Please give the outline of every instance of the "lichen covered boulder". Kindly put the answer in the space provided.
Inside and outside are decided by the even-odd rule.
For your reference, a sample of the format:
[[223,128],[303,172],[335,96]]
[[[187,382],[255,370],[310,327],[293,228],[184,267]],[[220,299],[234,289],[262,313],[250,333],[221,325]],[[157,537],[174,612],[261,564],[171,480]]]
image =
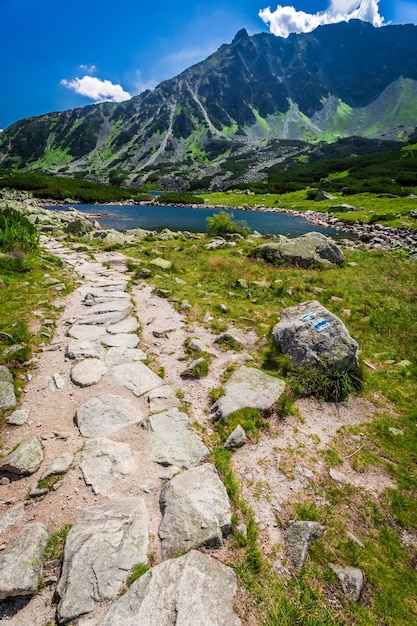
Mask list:
[[317,301],[308,301],[281,311],[279,323],[274,326],[272,332],[273,341],[282,353],[289,356],[293,368],[297,369],[306,368],[313,368],[330,375],[339,375],[349,372],[354,372],[358,370],[358,344],[350,335],[342,321]]

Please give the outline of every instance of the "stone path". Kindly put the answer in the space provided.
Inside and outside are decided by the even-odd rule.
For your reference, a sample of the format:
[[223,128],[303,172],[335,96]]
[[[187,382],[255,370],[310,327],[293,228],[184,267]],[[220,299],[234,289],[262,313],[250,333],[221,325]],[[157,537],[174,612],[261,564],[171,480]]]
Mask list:
[[[27,386],[21,406],[25,419],[9,424],[5,436],[7,455],[2,467],[1,502],[8,509],[0,518],[0,598],[9,598],[0,615],[14,625],[44,625],[52,621],[88,626],[103,624],[204,624],[237,626],[241,621],[232,609],[237,586],[234,572],[212,556],[222,547],[231,527],[231,511],[225,488],[209,458],[209,451],[193,429],[191,419],[182,411],[175,389],[146,365],[147,353],[141,348],[136,331],[144,321],[136,319],[140,291],[131,292],[123,256],[117,253],[99,255],[93,260],[53,239],[43,240],[44,248],[72,267],[80,287],[66,300],[64,328],[60,325]],[[63,563],[41,561],[48,533],[59,531],[65,523],[73,524],[66,541]],[[134,565],[154,564],[149,573],[137,580],[116,604]],[[165,320],[170,328],[160,328],[165,334],[177,328],[178,320]],[[188,397],[191,412],[202,412]],[[195,550],[204,546],[209,549],[207,555]],[[12,596],[20,597],[14,604],[9,600]],[[184,366],[179,362],[177,379]]]

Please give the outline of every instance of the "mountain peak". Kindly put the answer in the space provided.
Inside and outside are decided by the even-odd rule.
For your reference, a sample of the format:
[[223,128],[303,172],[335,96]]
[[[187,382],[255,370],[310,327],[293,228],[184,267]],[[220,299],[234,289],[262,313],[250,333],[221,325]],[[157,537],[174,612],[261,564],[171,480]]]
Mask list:
[[241,41],[249,39],[249,36],[247,30],[244,28],[242,28],[242,29],[238,31],[234,38],[232,42],[232,45],[237,43]]

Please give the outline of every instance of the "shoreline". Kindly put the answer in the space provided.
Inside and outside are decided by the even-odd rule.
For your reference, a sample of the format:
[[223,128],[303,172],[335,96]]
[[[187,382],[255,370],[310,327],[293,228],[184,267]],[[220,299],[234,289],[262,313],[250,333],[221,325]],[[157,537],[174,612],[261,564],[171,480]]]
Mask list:
[[[259,206],[251,207],[247,205],[234,207],[223,205],[210,205],[197,203],[180,205],[192,209],[212,209],[228,211],[284,213],[300,217],[313,225],[329,228],[357,239],[361,244],[365,244],[369,249],[402,250],[417,254],[417,229],[407,228],[402,229],[383,225],[377,223],[373,224],[358,222],[347,223],[329,214],[315,211],[299,211],[292,209],[286,209],[278,207],[265,207]],[[105,203],[97,206],[165,206],[178,207],[178,204],[161,203],[153,200],[134,203],[129,202],[121,203]],[[59,207],[68,211],[73,210],[77,211],[77,204],[83,204],[75,202],[68,204],[59,203],[55,201],[46,201],[42,206]],[[111,215],[106,213],[83,213],[85,217],[92,221]]]

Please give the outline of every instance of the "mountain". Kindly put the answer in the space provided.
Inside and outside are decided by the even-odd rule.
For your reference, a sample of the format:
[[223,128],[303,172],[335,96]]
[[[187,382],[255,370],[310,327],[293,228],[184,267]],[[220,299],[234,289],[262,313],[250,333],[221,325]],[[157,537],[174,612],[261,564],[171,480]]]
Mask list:
[[367,22],[353,21],[323,26],[310,33],[291,35],[285,39],[266,33],[249,36],[245,30],[239,31],[230,45],[223,45],[204,61],[189,68],[177,76],[123,103],[103,103],[23,120],[12,125],[0,134],[0,167],[46,172],[135,186],[148,183],[168,189],[221,188],[246,180],[261,180],[265,169],[290,159],[308,162],[314,155],[318,143],[328,142],[328,156],[336,149],[340,157],[340,139],[348,157],[359,150],[370,152],[393,147],[394,142],[405,141],[416,131],[417,109],[417,26],[399,25],[375,28]]

